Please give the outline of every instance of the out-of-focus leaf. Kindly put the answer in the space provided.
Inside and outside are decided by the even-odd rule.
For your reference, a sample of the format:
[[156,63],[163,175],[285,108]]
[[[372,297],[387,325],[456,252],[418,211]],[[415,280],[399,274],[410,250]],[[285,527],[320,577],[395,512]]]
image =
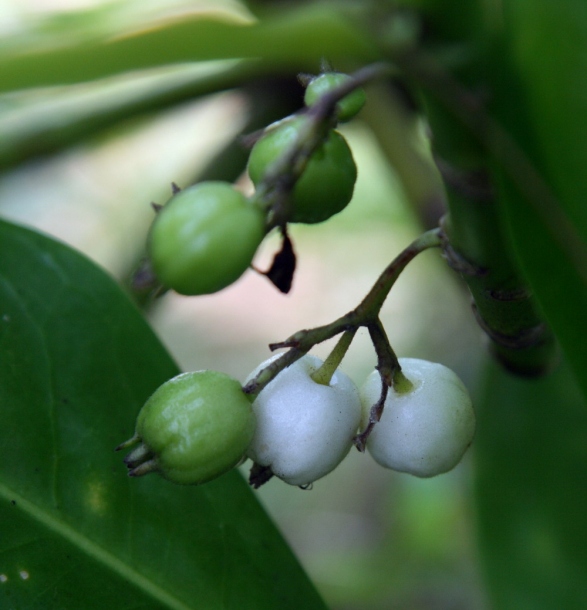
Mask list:
[[255,75],[255,67],[252,62],[207,62],[169,71],[144,74],[131,78],[118,77],[96,83],[21,92],[4,97],[0,102],[0,168],[4,170],[32,158],[54,153],[64,148],[96,136],[105,130],[109,130],[122,121],[162,111],[171,106],[196,99],[197,97],[240,85]]
[[567,366],[562,366],[549,377],[539,381],[519,380],[492,365],[488,369],[481,396],[477,404],[478,426],[474,444],[477,476],[476,489],[482,556],[494,610],[582,610],[587,607],[587,487],[585,483],[587,468],[587,406]]
[[129,71],[180,63],[221,59],[261,59],[270,67],[293,66],[297,69],[315,69],[317,60],[325,56],[336,64],[337,59],[352,57],[355,62],[370,61],[378,56],[367,36],[339,11],[327,5],[316,4],[280,12],[263,21],[253,23],[203,15],[189,15],[175,21],[166,21],[140,31],[122,32],[116,36],[93,38],[52,48],[33,48],[27,51],[5,51],[0,60],[0,92],[24,88],[83,82]]
[[120,457],[112,448],[133,434],[135,418],[142,404],[160,383],[177,373],[177,369],[139,313],[109,277],[78,253],[37,233],[0,222],[0,608],[77,610],[83,608],[263,609],[324,607],[310,582],[240,476],[235,471],[201,487],[175,486],[154,475],[137,480],[128,479]]

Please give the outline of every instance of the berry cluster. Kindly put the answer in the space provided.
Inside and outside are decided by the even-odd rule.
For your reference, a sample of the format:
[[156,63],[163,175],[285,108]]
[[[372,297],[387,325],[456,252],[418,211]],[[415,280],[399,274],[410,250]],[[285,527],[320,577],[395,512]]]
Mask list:
[[359,87],[343,98],[325,118],[315,118],[313,110],[339,86],[352,80],[350,76],[337,73],[325,73],[310,81],[305,93],[306,111],[286,118],[266,128],[251,150],[247,170],[257,192],[248,199],[230,184],[217,181],[204,182],[177,192],[159,211],[149,234],[148,251],[151,268],[159,283],[183,295],[199,295],[217,292],[236,281],[251,264],[254,254],[267,232],[277,225],[284,227],[289,222],[320,223],[343,210],[352,198],[357,171],[351,150],[343,136],[330,126],[341,120],[347,121],[360,111],[366,94]]
[[[324,363],[309,353],[281,372],[261,391],[252,404],[236,380],[214,370],[182,374],[161,386],[147,402],[139,414],[135,436],[119,448],[141,443],[124,459],[133,477],[156,471],[173,482],[183,484],[203,483],[229,470],[246,457],[254,461],[250,483],[257,487],[274,475],[292,485],[307,486],[335,469],[351,449],[356,433],[368,423],[370,410],[380,391],[380,375],[376,370],[368,377],[360,391],[349,377],[337,368],[328,383],[319,383],[312,377]],[[384,467],[422,477],[431,477],[452,469],[459,462],[474,437],[475,418],[468,392],[455,373],[442,365],[416,359],[399,359],[410,388],[403,392],[392,389],[387,396],[382,418],[367,439],[366,446],[373,459]],[[248,382],[278,357],[274,357],[260,365],[249,377]]]
[[[284,342],[270,347],[288,349],[257,366],[242,385],[228,375],[210,370],[181,374],[158,388],[139,413],[134,436],[117,448],[135,447],[124,460],[132,477],[157,472],[176,484],[200,484],[217,477],[247,458],[253,461],[249,483],[257,488],[274,475],[292,485],[307,487],[336,468],[353,446],[368,453],[383,467],[427,478],[450,470],[459,462],[474,436],[475,416],[466,387],[451,370],[437,363],[396,357],[379,319],[380,308],[399,274],[420,251],[441,245],[443,237],[438,229],[423,234],[389,265],[357,308],[329,325],[297,333]],[[176,193],[159,212],[149,235],[149,256],[154,273],[162,284],[188,296],[215,292],[234,282],[249,266],[257,248],[270,228],[279,227],[284,235],[283,258],[288,252],[287,222],[320,223],[343,209],[352,197],[357,172],[349,145],[335,129],[337,123],[355,117],[366,100],[359,80],[340,73],[325,73],[309,81],[305,96],[306,110],[267,127],[251,150],[247,171],[257,191],[249,200],[227,183],[205,182]],[[363,326],[369,331],[377,356],[377,366],[360,389],[338,368],[358,328]],[[308,353],[313,346],[337,335],[341,337],[325,362]]]

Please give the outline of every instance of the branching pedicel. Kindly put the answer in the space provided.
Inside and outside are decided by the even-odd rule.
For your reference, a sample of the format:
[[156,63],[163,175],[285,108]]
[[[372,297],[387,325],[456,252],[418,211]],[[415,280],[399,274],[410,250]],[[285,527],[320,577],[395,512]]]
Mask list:
[[[284,341],[270,345],[270,349],[289,348],[279,359],[273,361],[244,386],[245,393],[256,396],[282,371],[307,353],[316,345],[346,332],[345,351],[357,329],[364,326],[368,329],[377,355],[377,366],[382,382],[381,397],[372,408],[366,427],[355,439],[355,444],[360,451],[364,450],[366,441],[373,427],[380,417],[389,387],[409,386],[409,382],[402,373],[398,359],[389,342],[379,316],[383,304],[395,282],[407,265],[420,253],[427,249],[440,246],[442,241],[440,229],[433,229],[420,236],[394,259],[379,277],[370,291],[356,308],[329,324],[321,327],[299,331]],[[345,354],[341,353],[339,362]]]

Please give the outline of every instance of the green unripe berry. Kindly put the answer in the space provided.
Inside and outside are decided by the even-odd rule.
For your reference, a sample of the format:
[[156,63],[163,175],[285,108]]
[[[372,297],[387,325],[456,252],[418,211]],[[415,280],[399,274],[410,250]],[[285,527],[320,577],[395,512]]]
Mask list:
[[[306,106],[310,107],[317,103],[322,97],[345,83],[352,81],[352,77],[342,73],[331,72],[322,74],[313,79],[308,85],[305,94],[304,99]],[[359,87],[353,91],[338,102],[336,107],[338,120],[342,122],[350,121],[362,108],[366,101],[366,96],[363,88]]]
[[128,455],[125,461],[131,470],[129,474],[137,476],[155,471],[174,483],[183,484],[200,484],[215,478],[231,469],[241,460],[254,434],[255,420],[250,401],[244,393],[238,381],[223,373],[205,370],[180,374],[160,386],[144,405],[137,418],[135,437],[120,447],[125,447],[140,441],[141,445]]
[[[332,129],[323,144],[312,154],[303,173],[296,183],[292,193],[293,212],[290,221],[312,224],[322,222],[344,209],[351,200],[357,175],[357,169],[350,148],[342,135]],[[249,175],[255,186],[267,175],[275,161],[288,152],[296,144],[299,132],[306,118],[302,116],[283,121],[268,130],[265,134],[255,145],[251,151],[248,164]]]
[[264,217],[260,210],[250,204],[245,197],[228,183],[211,181],[198,184],[176,193],[159,212],[151,228],[148,243],[148,253],[156,276],[163,284],[181,294],[190,295],[209,294],[220,290],[236,281],[249,266],[257,248],[264,237]]

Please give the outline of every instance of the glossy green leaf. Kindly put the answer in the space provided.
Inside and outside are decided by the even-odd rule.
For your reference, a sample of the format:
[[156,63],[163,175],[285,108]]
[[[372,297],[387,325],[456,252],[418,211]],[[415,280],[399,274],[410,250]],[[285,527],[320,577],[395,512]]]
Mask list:
[[249,23],[206,15],[189,15],[175,21],[166,21],[142,30],[120,33],[116,36],[99,36],[48,48],[41,46],[25,51],[6,51],[0,58],[0,92],[23,88],[83,82],[129,71],[187,62],[222,59],[262,59],[269,66],[293,66],[297,71],[305,66],[314,69],[321,58],[326,57],[335,62],[342,57],[352,57],[354,61],[368,61],[378,56],[366,35],[339,12],[324,5],[312,5],[281,13],[260,22]]
[[478,427],[474,444],[478,517],[482,557],[493,608],[497,610],[582,610],[587,607],[587,529],[585,519],[587,512],[587,489],[585,475],[587,468],[587,405],[567,367],[562,366],[550,376],[540,381],[524,381],[507,374],[492,364],[483,385],[482,397],[477,403]]
[[133,434],[135,417],[143,403],[158,385],[178,371],[135,307],[107,275],[75,251],[34,232],[5,223],[0,225],[0,608],[77,610],[83,608],[263,609],[324,607],[307,577],[239,474],[234,471],[202,487],[176,486],[154,475],[137,480],[128,479],[121,457],[112,448]]

